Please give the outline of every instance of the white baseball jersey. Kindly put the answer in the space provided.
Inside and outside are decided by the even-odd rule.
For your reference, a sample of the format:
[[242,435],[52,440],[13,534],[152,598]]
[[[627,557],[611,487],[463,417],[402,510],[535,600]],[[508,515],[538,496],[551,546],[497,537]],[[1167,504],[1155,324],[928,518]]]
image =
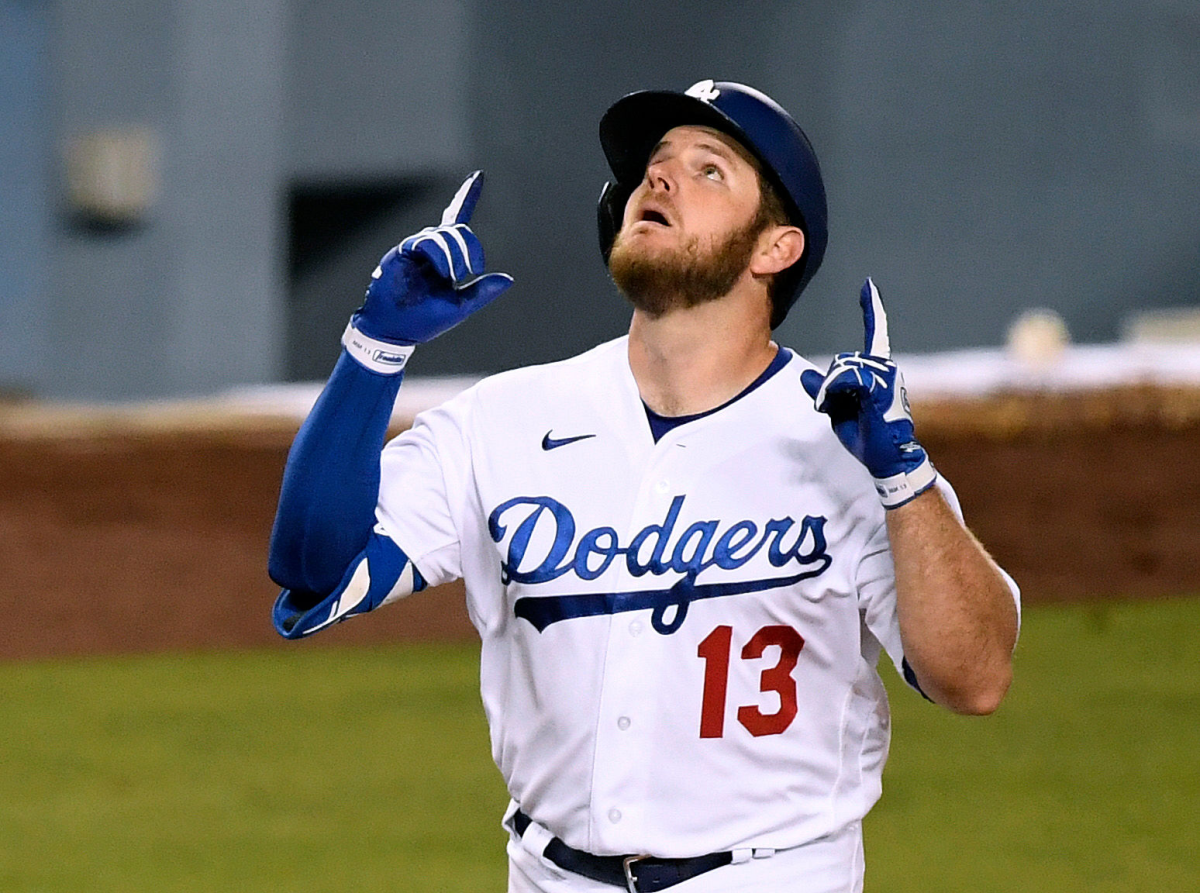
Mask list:
[[470,616],[482,639],[481,689],[496,763],[521,810],[572,847],[596,854],[646,853],[676,858],[744,847],[784,849],[808,842],[861,819],[878,798],[889,739],[889,706],[876,667],[882,646],[898,666],[903,658],[884,515],[869,474],[842,446],[800,385],[800,372],[813,366],[796,356],[758,388],[654,441],[621,338],[570,360],[499,374],[423,415],[383,450],[377,530],[392,538],[431,585],[464,578]]

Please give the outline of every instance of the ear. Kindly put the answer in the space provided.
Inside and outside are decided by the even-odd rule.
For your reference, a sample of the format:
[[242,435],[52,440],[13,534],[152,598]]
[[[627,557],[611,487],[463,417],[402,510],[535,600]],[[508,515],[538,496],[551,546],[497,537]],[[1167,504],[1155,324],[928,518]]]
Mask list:
[[787,225],[775,225],[767,228],[760,236],[758,246],[750,262],[750,271],[756,275],[771,275],[781,272],[796,263],[803,254],[805,246],[805,235],[798,227]]

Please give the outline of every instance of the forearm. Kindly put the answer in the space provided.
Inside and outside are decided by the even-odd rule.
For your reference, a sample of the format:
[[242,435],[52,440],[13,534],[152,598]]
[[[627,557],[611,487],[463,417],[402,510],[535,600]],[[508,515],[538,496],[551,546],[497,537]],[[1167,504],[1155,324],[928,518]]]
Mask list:
[[959,713],[986,714],[996,710],[1011,682],[1011,658],[1017,635],[1018,620],[1013,595],[998,567],[934,487],[910,502],[887,512],[887,528],[894,560],[899,621],[905,656],[924,692],[934,701]]
[[336,587],[349,562],[364,548],[372,530],[380,478],[379,460],[402,375],[378,375],[365,369],[343,352],[326,386],[297,435],[289,454],[270,543],[269,574],[277,584],[296,591],[327,593]]

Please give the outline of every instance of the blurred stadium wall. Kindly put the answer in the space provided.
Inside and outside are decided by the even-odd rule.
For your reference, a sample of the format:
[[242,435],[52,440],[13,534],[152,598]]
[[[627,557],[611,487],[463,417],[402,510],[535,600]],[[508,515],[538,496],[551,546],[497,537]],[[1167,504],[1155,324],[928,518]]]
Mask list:
[[562,357],[623,331],[628,313],[607,282],[594,241],[594,201],[606,173],[595,135],[598,116],[617,95],[643,86],[683,87],[702,77],[738,79],[760,86],[796,113],[823,158],[831,201],[831,242],[824,268],[778,335],[804,352],[825,353],[858,343],[857,289],[864,275],[876,276],[887,296],[896,344],[909,352],[998,343],[1021,308],[1044,305],[1060,312],[1077,341],[1112,340],[1131,310],[1200,303],[1200,7],[1192,0],[1099,0],[1048,3],[863,0],[857,3],[597,0],[588,4],[467,0],[171,0],[0,0],[0,388],[52,398],[118,399],[210,393],[232,385],[323,377],[336,355],[338,336],[378,255],[406,233],[432,220],[465,171],[483,166],[490,177],[476,220],[493,267],[514,273],[519,285],[475,321],[417,353],[414,373],[483,372]]

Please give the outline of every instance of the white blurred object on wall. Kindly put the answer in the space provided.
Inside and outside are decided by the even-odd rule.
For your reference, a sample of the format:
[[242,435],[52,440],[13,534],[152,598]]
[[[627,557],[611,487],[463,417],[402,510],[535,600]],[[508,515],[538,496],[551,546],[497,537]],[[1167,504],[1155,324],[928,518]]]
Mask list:
[[67,142],[65,154],[68,200],[73,211],[87,222],[114,225],[127,225],[141,222],[157,202],[160,184],[159,166],[160,148],[157,135],[148,128],[135,126],[105,128],[74,137]]
[[1122,340],[1134,344],[1200,344],[1200,307],[1183,307],[1181,308],[1162,308],[1137,312],[1129,315],[1122,322]]
[[1044,308],[1035,308],[1024,311],[1016,317],[1008,329],[1006,347],[1006,354],[1024,369],[1033,372],[1045,371],[1060,361],[1070,342],[1070,335],[1062,316],[1052,309]]

